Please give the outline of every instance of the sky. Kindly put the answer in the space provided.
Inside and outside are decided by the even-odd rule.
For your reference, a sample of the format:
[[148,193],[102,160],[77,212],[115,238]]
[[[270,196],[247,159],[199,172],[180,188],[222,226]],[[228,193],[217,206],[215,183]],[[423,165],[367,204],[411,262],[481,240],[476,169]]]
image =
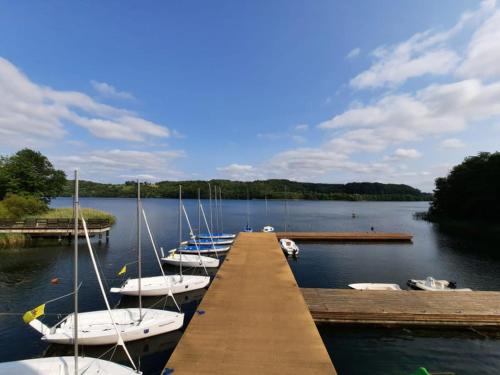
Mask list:
[[9,155],[26,146],[43,152],[56,166],[69,174],[78,167],[82,179],[116,183],[137,178],[150,181],[224,178],[236,180],[283,178],[300,181],[340,183],[359,181],[405,183],[431,192],[435,178],[446,174],[452,166],[481,151],[493,152],[500,150],[500,5],[494,1],[446,0],[436,1],[348,0],[162,1],[32,1],[0,1],[0,155]]

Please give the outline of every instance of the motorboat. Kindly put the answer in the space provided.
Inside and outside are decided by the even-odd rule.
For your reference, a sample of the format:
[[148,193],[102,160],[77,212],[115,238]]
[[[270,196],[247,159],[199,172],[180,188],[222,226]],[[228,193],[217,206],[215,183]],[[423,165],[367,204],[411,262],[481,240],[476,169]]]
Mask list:
[[[0,363],[0,375],[22,374],[37,375],[75,375],[75,356],[59,356],[57,357],[51,357],[39,358],[15,361]],[[130,368],[117,363],[100,359],[89,357],[79,357],[77,362],[78,370],[78,374],[95,375],[121,375],[142,374],[142,372],[134,370]]]
[[408,280],[407,285],[413,289],[423,290],[428,291],[470,291],[473,289],[467,288],[457,288],[457,284],[453,281],[441,280],[437,280],[429,276],[424,280],[420,280],[412,279]]
[[280,241],[280,245],[282,249],[286,255],[297,256],[298,256],[299,252],[299,249],[295,242],[289,239],[281,239]]
[[355,283],[353,284],[349,284],[348,286],[353,289],[360,290],[369,290],[390,291],[400,291],[402,290],[398,284],[384,283]]
[[262,232],[273,232],[275,231],[274,227],[270,226],[264,226],[262,230]]

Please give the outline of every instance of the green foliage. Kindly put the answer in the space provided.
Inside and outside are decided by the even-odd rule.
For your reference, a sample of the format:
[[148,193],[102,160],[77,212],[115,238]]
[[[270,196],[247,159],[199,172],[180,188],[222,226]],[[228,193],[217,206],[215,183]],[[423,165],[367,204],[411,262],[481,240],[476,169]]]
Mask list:
[[27,195],[31,195],[41,199],[46,203],[50,202],[51,198],[59,196],[61,194],[66,183],[66,177],[64,172],[60,170],[56,170],[47,158],[39,152],[28,149],[22,149],[15,154],[9,157],[2,157],[0,160],[0,199],[9,193]]
[[[307,183],[284,180],[261,180],[249,182],[222,180],[211,180],[212,187],[217,186],[221,188],[224,199],[247,199],[247,192],[251,199],[283,199],[287,197],[291,199],[322,200],[349,200],[353,201],[360,200],[403,201],[430,200],[431,196],[407,185],[372,183],[326,184]],[[142,197],[157,198],[176,198],[178,194],[178,186],[182,185],[184,198],[196,198],[200,188],[201,198],[208,198],[208,181],[163,181],[154,184],[146,183],[141,186]],[[136,197],[136,182],[128,181],[123,184],[105,184],[86,181],[80,181],[80,195],[88,197]],[[72,196],[73,181],[68,181],[64,190],[64,196]]]
[[468,157],[460,164],[454,167],[446,177],[436,179],[436,186],[429,214],[430,218],[436,220],[446,218],[474,220],[491,220],[500,221],[500,152],[491,153],[483,152],[476,156]]
[[39,199],[31,196],[24,196],[16,195],[8,193],[4,200],[0,201],[0,218],[12,218],[17,219],[22,218],[26,216],[34,215],[45,212],[48,208],[46,203]]
[[[50,210],[40,215],[36,215],[37,218],[48,219],[72,219],[74,214],[73,212],[73,208],[55,208]],[[92,208],[81,208],[80,212],[86,220],[91,219],[108,219],[112,225],[116,222],[116,217],[111,214],[107,212]]]

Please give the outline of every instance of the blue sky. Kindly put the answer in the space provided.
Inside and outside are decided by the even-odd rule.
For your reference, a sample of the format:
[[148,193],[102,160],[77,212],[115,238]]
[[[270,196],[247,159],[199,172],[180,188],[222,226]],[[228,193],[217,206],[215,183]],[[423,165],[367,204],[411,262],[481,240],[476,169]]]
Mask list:
[[406,183],[430,191],[434,180],[469,154],[500,149],[500,10],[495,1],[294,1],[88,1],[84,2],[50,1],[1,2],[0,11],[0,152],[7,155],[25,146],[44,152],[58,167],[70,172],[74,167],[81,169],[82,178],[105,182],[118,182],[137,177],[150,180],[226,178],[244,180],[275,178],[328,182],[371,181]]

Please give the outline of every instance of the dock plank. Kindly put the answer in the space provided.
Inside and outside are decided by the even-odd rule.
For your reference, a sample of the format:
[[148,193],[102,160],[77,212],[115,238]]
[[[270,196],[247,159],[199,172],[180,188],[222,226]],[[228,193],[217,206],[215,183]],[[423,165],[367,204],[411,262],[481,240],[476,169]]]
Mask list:
[[451,326],[500,327],[500,292],[479,291],[465,292],[435,292],[413,291],[364,291],[345,289],[326,289],[305,288],[301,289],[312,315],[316,322],[322,322],[356,324],[405,325]]
[[174,374],[277,374],[281,375],[289,373],[312,374],[336,374],[333,365],[290,268],[278,244],[276,235],[272,233],[240,233],[237,238],[229,254],[197,310],[205,313],[201,315],[195,314],[166,366],[174,370]]
[[409,233],[393,233],[369,231],[370,232],[276,232],[278,239],[287,238],[296,241],[312,241],[316,242],[323,241],[332,242],[336,241],[353,242],[412,242],[413,235]]

